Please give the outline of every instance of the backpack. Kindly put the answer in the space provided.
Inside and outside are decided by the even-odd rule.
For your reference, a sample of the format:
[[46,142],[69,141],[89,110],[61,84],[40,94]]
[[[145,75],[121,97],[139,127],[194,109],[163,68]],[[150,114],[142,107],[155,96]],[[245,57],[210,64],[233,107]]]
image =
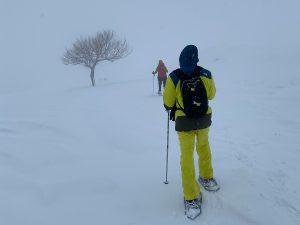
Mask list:
[[208,109],[208,101],[206,89],[202,80],[200,77],[202,68],[198,66],[197,66],[193,73],[190,76],[185,74],[179,69],[175,70],[174,72],[177,77],[181,82],[180,86],[180,90],[183,102],[183,106],[180,106],[180,105],[177,99],[177,101],[179,108],[177,106],[175,110],[181,110],[185,113],[188,118],[199,118],[206,114],[206,113]]
[[158,77],[163,78],[167,77],[166,76],[167,71],[165,65],[163,63],[159,63],[159,65],[157,67]]

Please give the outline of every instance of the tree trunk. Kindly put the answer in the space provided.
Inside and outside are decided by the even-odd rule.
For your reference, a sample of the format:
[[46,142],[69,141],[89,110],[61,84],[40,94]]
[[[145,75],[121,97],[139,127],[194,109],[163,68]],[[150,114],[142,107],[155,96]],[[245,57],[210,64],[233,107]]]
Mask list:
[[91,68],[90,79],[91,77],[92,86],[95,86],[95,77],[94,76],[95,68]]

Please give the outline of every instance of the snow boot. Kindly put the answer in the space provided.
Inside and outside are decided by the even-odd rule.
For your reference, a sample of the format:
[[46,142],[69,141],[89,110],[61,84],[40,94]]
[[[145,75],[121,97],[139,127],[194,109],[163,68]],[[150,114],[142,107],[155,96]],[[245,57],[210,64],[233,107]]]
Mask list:
[[214,178],[206,179],[204,179],[199,176],[198,180],[200,184],[204,187],[205,190],[212,192],[217,192],[220,188],[220,187]]
[[185,214],[189,220],[190,219],[193,220],[201,214],[202,195],[200,192],[200,196],[196,199],[192,200],[185,200],[184,198]]

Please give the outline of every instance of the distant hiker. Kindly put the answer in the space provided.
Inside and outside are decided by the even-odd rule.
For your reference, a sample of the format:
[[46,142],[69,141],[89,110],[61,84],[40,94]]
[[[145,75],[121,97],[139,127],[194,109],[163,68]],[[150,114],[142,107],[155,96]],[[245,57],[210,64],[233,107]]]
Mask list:
[[208,139],[209,128],[211,124],[212,109],[208,104],[208,100],[212,100],[215,96],[216,88],[211,73],[207,70],[197,65],[198,61],[198,50],[196,46],[192,45],[188,45],[182,51],[179,58],[180,68],[175,70],[168,76],[163,96],[164,105],[167,110],[171,110],[171,117],[175,122],[175,129],[177,132],[179,140],[181,155],[180,163],[185,207],[185,213],[189,219],[193,219],[201,214],[202,193],[195,174],[194,155],[195,139],[196,141],[196,149],[198,156],[198,165],[200,174],[198,178],[199,183],[208,191],[214,192],[219,190],[219,186],[214,178],[211,155],[211,151]]
[[151,73],[155,76],[156,73],[158,73],[157,77],[158,79],[158,85],[159,91],[158,89],[158,94],[161,94],[161,87],[163,82],[163,87],[165,88],[167,77],[167,73],[168,71],[165,65],[162,60],[159,60],[158,66],[157,66],[156,70]]

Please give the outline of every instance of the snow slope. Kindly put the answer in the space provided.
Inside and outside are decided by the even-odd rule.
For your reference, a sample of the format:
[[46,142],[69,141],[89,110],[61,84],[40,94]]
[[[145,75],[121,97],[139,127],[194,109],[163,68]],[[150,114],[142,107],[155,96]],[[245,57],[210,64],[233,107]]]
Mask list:
[[[190,3],[178,1],[164,1],[157,7],[159,1],[117,1],[105,2],[89,0],[87,5],[79,1],[70,6],[70,1],[6,1],[1,0],[1,28],[4,34],[1,38],[0,69],[0,224],[11,225],[28,225],[137,224],[141,225],[166,224],[182,225],[192,223],[184,218],[180,175],[178,142],[173,123],[170,124],[169,185],[164,185],[167,129],[167,115],[162,106],[162,97],[152,95],[152,71],[161,56],[170,70],[177,68],[180,50],[187,44],[194,43],[199,47],[200,64],[212,71],[217,87],[217,96],[211,103],[213,110],[213,123],[210,136],[215,174],[222,188],[218,193],[203,192],[203,214],[194,222],[209,225],[228,224],[295,225],[300,223],[300,182],[298,177],[300,155],[299,120],[300,80],[297,69],[300,62],[298,2],[290,0],[283,3],[279,1],[194,1]],[[129,39],[134,51],[130,57],[114,63],[105,63],[97,67],[96,87],[91,87],[87,71],[79,67],[67,67],[61,64],[60,59],[64,51],[78,36],[92,33],[99,28],[86,22],[93,18],[102,21],[99,29],[114,28]],[[178,17],[183,8],[190,13],[183,19]],[[120,16],[104,20],[112,12]],[[202,29],[195,31],[194,24],[189,21],[197,23]],[[16,53],[21,60],[16,64],[14,58]],[[85,18],[79,17],[81,9],[85,12]],[[121,4],[117,9],[112,9],[115,3]]]

